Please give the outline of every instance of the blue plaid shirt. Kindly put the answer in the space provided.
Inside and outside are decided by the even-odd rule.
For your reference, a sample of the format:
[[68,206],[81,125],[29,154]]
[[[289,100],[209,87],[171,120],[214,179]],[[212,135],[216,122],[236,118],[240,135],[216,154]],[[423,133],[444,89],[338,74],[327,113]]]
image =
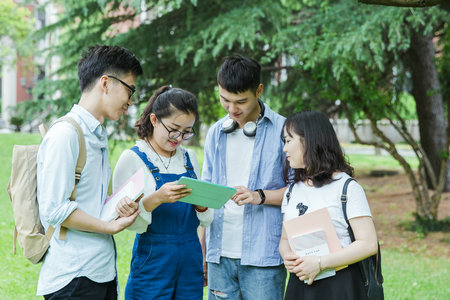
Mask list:
[[[264,266],[274,266],[279,265],[283,262],[278,251],[278,245],[280,240],[282,224],[282,214],[279,206],[263,205],[246,205],[244,209],[241,265]],[[264,117],[258,124],[257,133],[255,137],[254,147],[248,184],[250,190],[260,189],[273,190],[285,187],[282,177],[283,144],[280,137],[285,118],[277,114],[265,105]],[[221,131],[223,122],[228,118],[228,115],[217,122],[210,128],[206,137],[204,152],[205,152],[202,174],[202,180],[226,186],[226,143],[227,135]],[[215,211],[213,223],[207,228],[206,234],[207,242],[207,254],[206,258],[208,262],[219,263],[222,249],[222,234],[224,207]]]

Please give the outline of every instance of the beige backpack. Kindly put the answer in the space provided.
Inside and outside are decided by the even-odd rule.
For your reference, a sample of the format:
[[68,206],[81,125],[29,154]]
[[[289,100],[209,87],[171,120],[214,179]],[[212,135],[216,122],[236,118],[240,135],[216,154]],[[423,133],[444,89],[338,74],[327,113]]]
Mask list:
[[[49,243],[55,229],[50,225],[46,233],[40,221],[38,204],[37,199],[37,156],[39,145],[15,145],[13,149],[11,173],[8,190],[12,204],[15,225],[14,234],[14,255],[16,252],[16,242],[18,237],[19,244],[23,251],[23,255],[34,264],[41,262],[49,246]],[[70,117],[65,116],[54,122],[54,124],[62,121],[67,122],[73,125],[77,131],[80,149],[75,172],[75,185],[70,200],[74,201],[76,197],[76,188],[86,161],[86,148],[83,133],[78,123]],[[61,226],[59,239],[65,239],[65,235],[66,229]],[[39,127],[42,137],[46,134],[45,126],[43,124]]]

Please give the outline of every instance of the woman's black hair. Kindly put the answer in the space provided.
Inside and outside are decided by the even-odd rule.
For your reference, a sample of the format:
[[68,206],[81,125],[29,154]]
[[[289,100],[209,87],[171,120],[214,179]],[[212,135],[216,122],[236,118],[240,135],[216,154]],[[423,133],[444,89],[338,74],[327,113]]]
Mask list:
[[320,112],[314,111],[302,111],[287,118],[283,127],[281,135],[284,140],[284,130],[291,138],[294,133],[303,138],[304,148],[303,160],[305,167],[297,169],[290,168],[288,160],[285,161],[283,167],[283,178],[285,183],[311,180],[315,187],[320,187],[333,181],[332,174],[337,171],[344,172],[353,177],[353,169],[348,163],[345,158],[333,127],[326,115]]
[[196,122],[199,117],[196,97],[191,92],[178,88],[173,88],[170,86],[162,86],[151,96],[139,119],[135,124],[135,129],[138,135],[142,139],[152,136],[154,128],[150,120],[150,115],[153,113],[160,118],[164,118],[169,116],[177,110],[189,114],[194,114]]

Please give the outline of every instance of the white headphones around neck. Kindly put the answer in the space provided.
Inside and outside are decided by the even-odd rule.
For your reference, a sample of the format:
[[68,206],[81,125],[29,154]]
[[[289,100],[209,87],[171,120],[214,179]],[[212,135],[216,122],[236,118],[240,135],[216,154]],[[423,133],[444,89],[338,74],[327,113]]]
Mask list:
[[[250,121],[246,123],[243,127],[243,133],[248,137],[254,137],[256,134],[257,129],[257,125],[264,115],[264,105],[258,98],[258,102],[260,106],[261,110],[257,120],[255,121]],[[239,126],[237,122],[230,118],[225,121],[224,122],[222,126],[222,131],[227,134],[232,132],[238,128]]]

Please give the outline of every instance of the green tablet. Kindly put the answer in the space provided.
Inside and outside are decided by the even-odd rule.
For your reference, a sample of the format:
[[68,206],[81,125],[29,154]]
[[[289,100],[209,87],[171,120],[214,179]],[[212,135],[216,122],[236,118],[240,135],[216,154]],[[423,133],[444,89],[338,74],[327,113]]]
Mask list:
[[185,184],[188,188],[192,189],[192,193],[189,195],[179,200],[180,201],[200,206],[203,206],[216,209],[220,209],[236,192],[235,188],[225,186],[212,183],[183,176],[178,180],[177,184]]

